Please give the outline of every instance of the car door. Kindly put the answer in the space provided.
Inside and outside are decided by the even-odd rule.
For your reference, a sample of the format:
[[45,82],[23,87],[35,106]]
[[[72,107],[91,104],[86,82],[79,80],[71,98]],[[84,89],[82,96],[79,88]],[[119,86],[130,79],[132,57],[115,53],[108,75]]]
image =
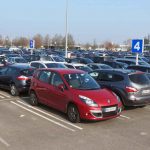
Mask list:
[[[59,110],[64,112],[66,110],[66,106],[69,100],[68,94],[69,96],[69,91],[67,90],[63,81],[61,77],[58,73],[54,72],[53,72],[51,76],[51,79],[49,87],[48,87],[51,99],[51,102],[49,103],[53,104],[53,107]],[[64,86],[64,90],[62,90],[58,87],[61,85]]]
[[[37,79],[35,85],[36,91],[36,93],[38,97],[40,102],[46,104],[51,101],[51,98],[48,86],[49,86],[50,79],[51,73],[50,71],[42,70],[39,75],[38,80]],[[50,102],[49,104],[51,105]]]
[[8,69],[8,67],[2,67],[4,68],[0,68],[0,87],[4,89],[7,89],[5,83],[7,78],[6,73]]

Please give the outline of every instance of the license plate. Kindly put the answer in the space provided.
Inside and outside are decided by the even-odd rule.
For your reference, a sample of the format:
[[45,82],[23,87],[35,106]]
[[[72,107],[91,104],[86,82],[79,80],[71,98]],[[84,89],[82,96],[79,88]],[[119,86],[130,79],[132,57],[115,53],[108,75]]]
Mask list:
[[144,90],[143,89],[142,94],[149,94],[150,92],[150,90]]
[[104,112],[109,112],[116,111],[116,107],[108,107],[110,108],[106,108],[105,107]]

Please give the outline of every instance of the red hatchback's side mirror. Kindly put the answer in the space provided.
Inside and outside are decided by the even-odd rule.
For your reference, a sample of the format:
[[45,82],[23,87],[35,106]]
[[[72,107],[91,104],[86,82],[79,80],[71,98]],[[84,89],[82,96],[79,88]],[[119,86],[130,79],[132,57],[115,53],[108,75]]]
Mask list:
[[58,87],[59,90],[63,92],[65,88],[64,85],[65,84],[59,84]]

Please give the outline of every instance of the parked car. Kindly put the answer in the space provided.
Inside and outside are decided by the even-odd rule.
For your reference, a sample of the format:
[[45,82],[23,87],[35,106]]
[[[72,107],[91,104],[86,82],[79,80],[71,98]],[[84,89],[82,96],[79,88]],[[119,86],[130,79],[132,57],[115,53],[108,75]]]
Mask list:
[[47,55],[45,56],[46,55],[40,57],[41,62],[42,61],[48,61],[61,62],[66,62],[64,61],[66,60],[61,57],[56,55]]
[[101,87],[110,89],[111,90],[119,96],[124,106],[142,106],[150,103],[150,81],[147,76],[146,73],[132,70],[125,70],[121,69],[111,70],[103,70],[105,69],[101,70],[92,71],[90,74],[99,84]]
[[126,63],[114,61],[105,61],[101,63],[106,64],[110,66],[115,69],[126,69],[128,66]]
[[117,117],[120,113],[122,109],[122,104],[119,98],[113,93],[109,90],[105,89],[101,89],[100,87],[94,79],[88,74],[83,71],[74,69],[38,69],[33,76],[31,83],[30,92],[30,101],[32,105],[37,105],[38,103],[42,103],[49,106],[59,110],[67,114],[68,118],[71,122],[79,122],[81,118],[82,119],[93,120],[103,120],[112,118]]
[[138,70],[144,72],[150,73],[150,66],[140,65],[130,65],[132,66],[128,66],[127,69],[131,69]]
[[65,66],[71,69],[77,69],[82,70],[86,72],[91,72],[93,70],[91,68],[84,64],[77,64],[79,63],[75,64],[69,63],[64,63]]
[[[136,60],[132,59],[122,58],[118,58],[116,59],[115,60],[115,61],[120,62],[127,63],[125,64],[132,65],[136,65]],[[149,66],[150,65],[146,62],[144,61],[140,61],[139,59],[138,64],[141,65],[145,65]]]
[[29,63],[22,57],[10,57],[6,60],[10,63]]
[[29,90],[30,82],[32,76],[35,69],[36,68],[34,68],[30,66],[28,65],[30,64],[11,64],[13,65],[9,65],[5,67],[0,68],[0,87],[1,89],[5,89],[10,91],[11,95],[15,96],[22,92],[27,92]]
[[92,70],[101,69],[114,69],[112,67],[106,64],[92,63],[86,65],[92,69]]
[[[139,56],[138,59],[138,60],[147,62],[148,63],[149,63],[149,59],[147,59],[147,58],[143,56]],[[123,58],[132,59],[136,60],[136,56],[126,56]]]
[[91,59],[87,58],[82,58],[78,57],[76,58],[65,60],[69,63],[75,63],[86,64],[93,63],[93,61]]
[[50,61],[32,61],[28,64],[30,64],[30,66],[37,68],[67,68],[63,63]]

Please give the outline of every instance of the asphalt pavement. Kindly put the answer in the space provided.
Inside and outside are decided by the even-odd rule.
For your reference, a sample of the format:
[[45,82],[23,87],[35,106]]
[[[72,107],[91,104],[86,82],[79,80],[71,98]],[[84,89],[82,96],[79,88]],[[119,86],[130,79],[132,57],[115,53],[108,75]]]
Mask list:
[[150,105],[143,108],[129,108],[122,112],[121,116],[117,118],[104,121],[90,122],[92,121],[82,121],[81,123],[73,124],[67,120],[66,115],[51,108],[41,105],[37,107],[32,107],[29,103],[29,99],[28,95],[22,95],[18,97],[12,97],[9,93],[4,91],[0,91],[0,150],[150,150]]

